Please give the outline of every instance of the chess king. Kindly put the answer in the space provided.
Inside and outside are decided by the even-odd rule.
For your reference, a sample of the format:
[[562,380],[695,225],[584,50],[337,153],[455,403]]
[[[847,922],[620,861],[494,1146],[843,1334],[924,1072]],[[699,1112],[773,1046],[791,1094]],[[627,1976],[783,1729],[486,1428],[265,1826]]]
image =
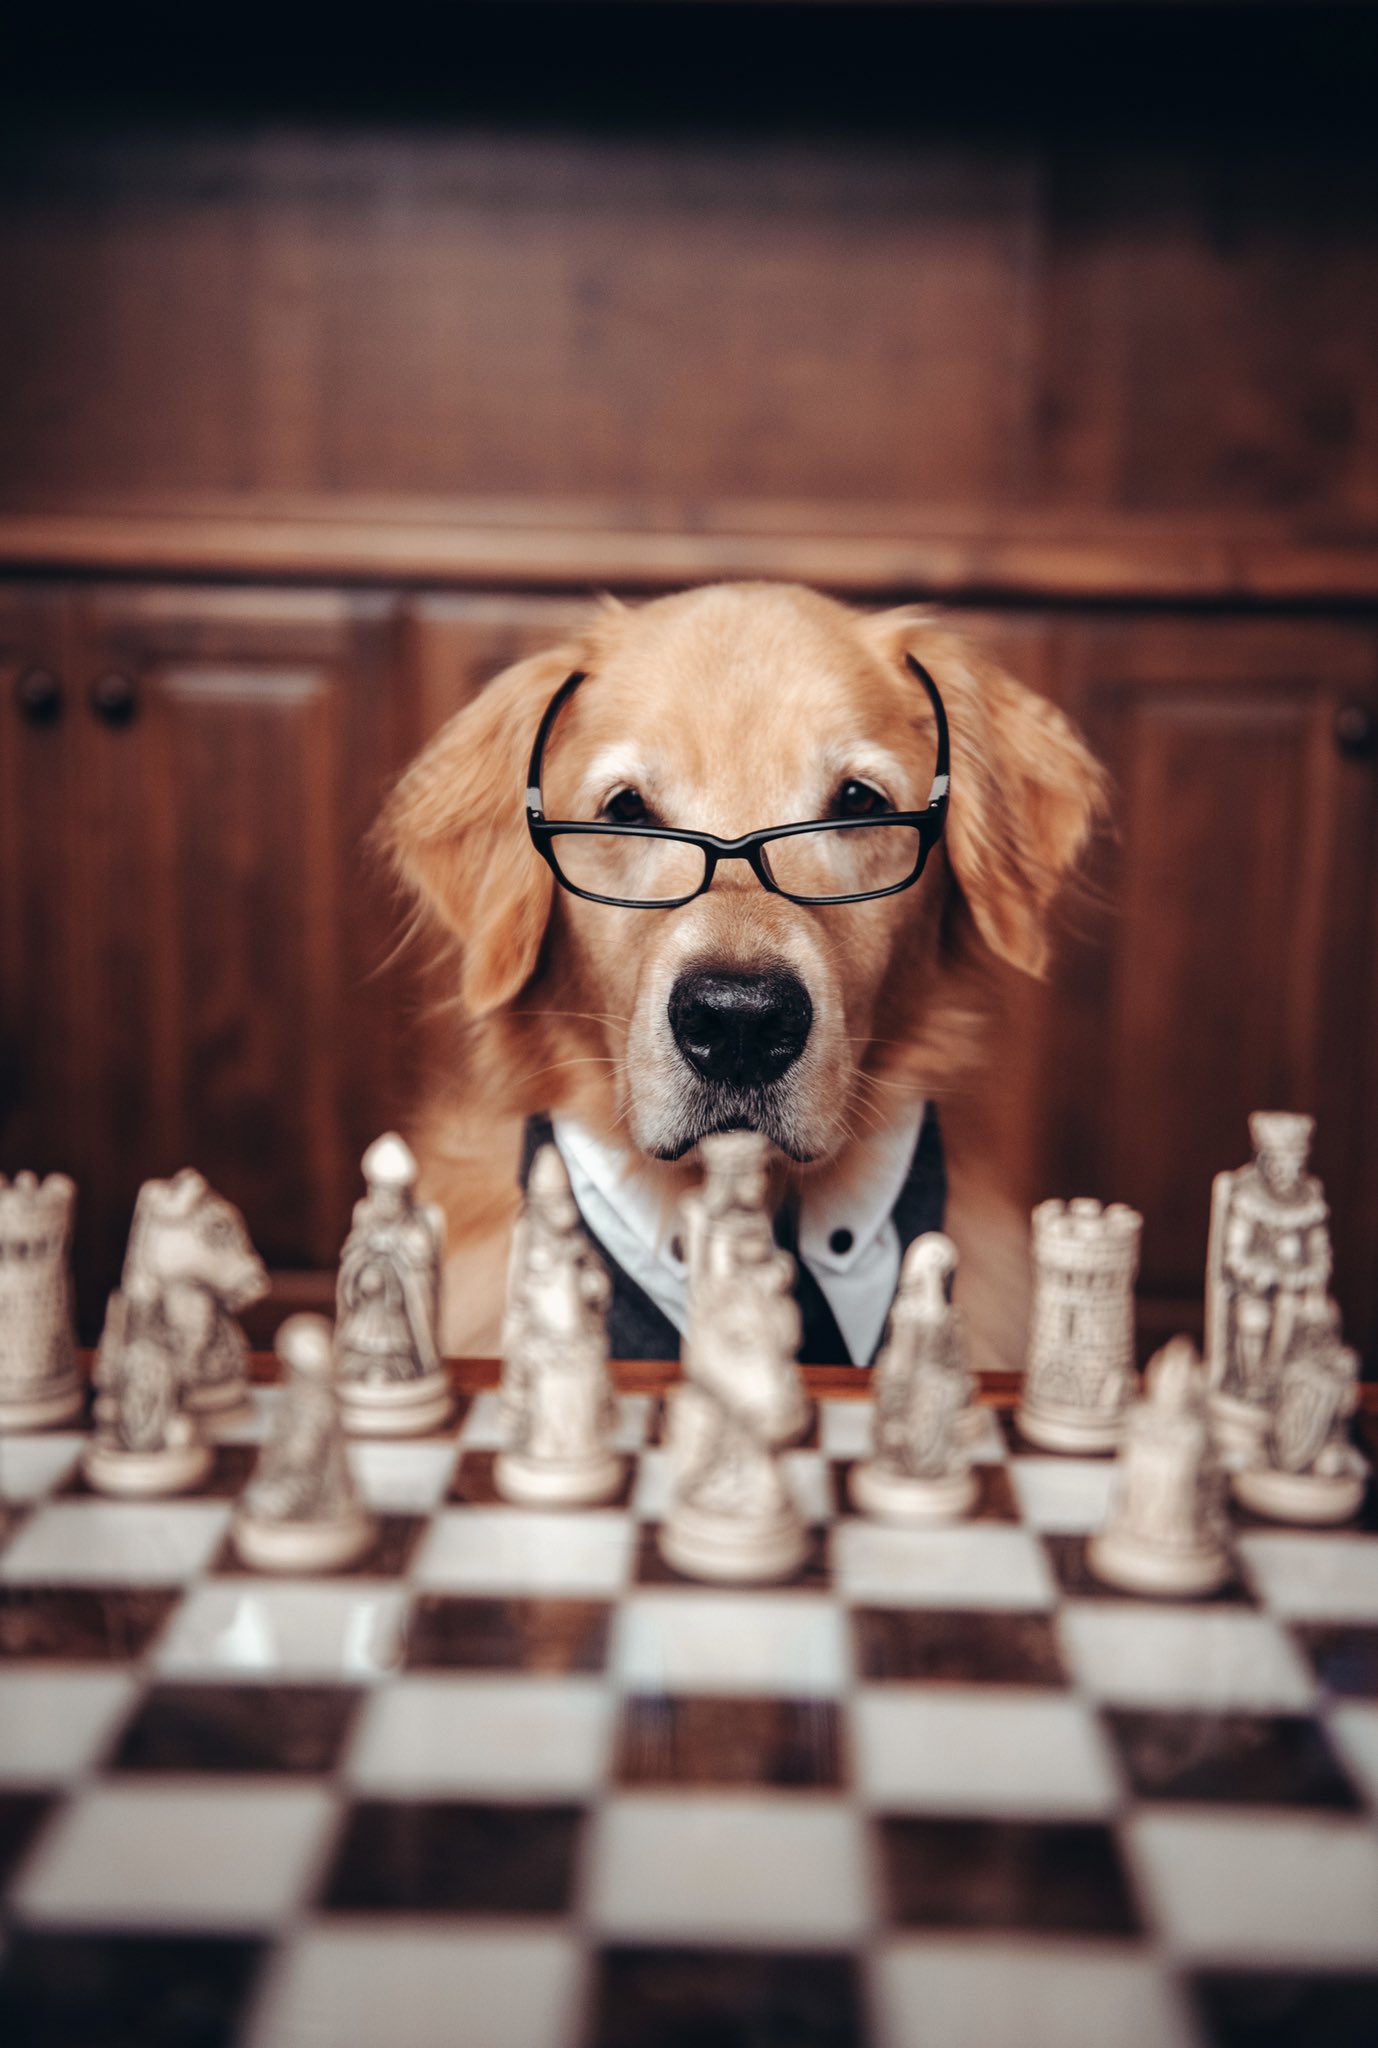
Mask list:
[[1255,1154],[1252,1164],[1217,1175],[1213,1184],[1206,1289],[1206,1357],[1213,1415],[1225,1446],[1250,1454],[1256,1450],[1294,1345],[1305,1338],[1304,1301],[1325,1294],[1331,1271],[1328,1209],[1320,1180],[1305,1172],[1315,1120],[1304,1114],[1261,1111],[1250,1116],[1249,1127]]

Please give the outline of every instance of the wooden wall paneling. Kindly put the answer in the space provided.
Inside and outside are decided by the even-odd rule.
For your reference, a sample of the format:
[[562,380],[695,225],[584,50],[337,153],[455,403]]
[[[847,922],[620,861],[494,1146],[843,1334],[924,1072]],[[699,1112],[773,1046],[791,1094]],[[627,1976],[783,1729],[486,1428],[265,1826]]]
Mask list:
[[76,717],[66,603],[60,592],[39,585],[0,584],[0,1172],[62,1170],[77,1175],[81,1166],[80,1125],[75,1097],[76,949],[80,941],[71,913],[72,825],[74,806],[73,724]]
[[1311,157],[1288,164],[1247,156],[1225,168],[1201,153],[1052,158],[1042,199],[1046,239],[1042,491],[1050,502],[1173,514],[1195,508],[1279,510],[1301,528],[1320,515],[1333,531],[1371,526],[1378,507],[1378,424],[1373,363],[1378,360],[1378,277],[1373,236],[1378,180],[1373,163]]
[[1033,481],[1039,244],[1036,165],[1016,152],[792,142],[384,132],[345,135],[193,132],[34,137],[0,194],[0,265],[20,314],[0,336],[0,470],[13,503],[187,490],[598,495],[689,504],[720,495],[1024,503]]
[[179,494],[612,499],[630,530],[662,517],[689,534],[723,500],[831,503],[1023,520],[1035,510],[1087,517],[1265,515],[1331,540],[1371,531],[1378,505],[1378,300],[1372,160],[1234,161],[1226,169],[1208,152],[861,141],[423,132],[123,131],[34,133],[0,173],[0,252],[9,314],[0,332],[0,473],[12,506]]
[[1304,1107],[1320,1118],[1315,1156],[1334,1208],[1338,1293],[1357,1340],[1372,1354],[1378,1342],[1367,1275],[1372,1247],[1362,1239],[1378,1163],[1359,1141],[1356,1113],[1374,1057],[1364,1038],[1365,952],[1376,882],[1371,856],[1378,797],[1373,763],[1344,759],[1335,746],[1334,719],[1341,702],[1378,708],[1378,639],[1370,629],[1326,624],[1146,620],[1078,630],[1069,643],[1088,731],[1117,778],[1119,843],[1105,875],[1114,900],[1101,947],[1090,948],[1067,992],[1050,1086],[1056,1105],[1052,1154],[1062,1192],[1083,1191],[1130,1200],[1146,1214],[1142,1291],[1147,1325],[1168,1329],[1198,1316],[1211,1175],[1248,1157],[1247,1114],[1253,1107]]
[[85,705],[78,725],[83,853],[77,880],[88,946],[83,1001],[83,1112],[100,1170],[92,1189],[100,1214],[89,1286],[107,1285],[118,1261],[138,1180],[192,1163],[242,1209],[269,1265],[290,1270],[331,1265],[347,1222],[360,1151],[392,1113],[393,1034],[388,983],[378,972],[386,950],[386,912],[361,875],[359,850],[392,759],[388,608],[383,600],[311,593],[108,588],[78,598],[77,665],[84,691],[112,675],[127,680],[135,706],[128,723],[107,723]]

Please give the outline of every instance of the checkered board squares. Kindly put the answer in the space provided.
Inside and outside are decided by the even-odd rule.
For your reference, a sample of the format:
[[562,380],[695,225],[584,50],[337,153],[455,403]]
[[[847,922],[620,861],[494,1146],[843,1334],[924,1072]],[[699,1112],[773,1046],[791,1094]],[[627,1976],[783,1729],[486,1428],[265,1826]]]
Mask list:
[[848,1477],[874,1434],[867,1402],[829,1399],[786,1470],[811,1531],[807,1564],[788,1585],[721,1589],[685,1581],[658,1553],[669,1481],[659,1403],[624,1396],[618,1429],[626,1482],[611,1504],[573,1513],[510,1507],[494,1485],[502,1427],[493,1396],[477,1396],[451,1428],[416,1442],[351,1445],[355,1475],[381,1526],[374,1552],[337,1578],[279,1581],[247,1573],[226,1538],[229,1515],[267,1421],[264,1400],[200,1497],[154,1504],[106,1502],[83,1487],[74,1434],[0,1443],[0,1745],[0,2040],[211,2048],[424,2047],[459,2039],[525,2048],[607,2048],[752,2042],[752,2048],[1103,2048],[1368,2047],[1378,2030],[1378,1525],[1302,1533],[1240,1517],[1237,1576],[1216,1598],[1186,1605],[1129,1598],[1094,1580],[1085,1548],[1107,1502],[1110,1462],[1037,1456],[993,1418],[978,1449],[979,1500],[968,1522],[938,1529],[883,1529],[851,1509]]

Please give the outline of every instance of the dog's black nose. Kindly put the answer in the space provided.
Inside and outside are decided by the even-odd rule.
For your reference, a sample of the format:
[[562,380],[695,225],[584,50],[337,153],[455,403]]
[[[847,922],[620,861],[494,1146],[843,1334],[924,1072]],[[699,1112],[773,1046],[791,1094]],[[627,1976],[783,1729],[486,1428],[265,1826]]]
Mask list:
[[777,1078],[797,1059],[806,1042],[812,1021],[812,1005],[806,988],[796,976],[781,970],[760,973],[696,970],[679,977],[671,993],[667,1011],[673,1035],[687,1060],[706,1079],[741,1089],[762,1086]]

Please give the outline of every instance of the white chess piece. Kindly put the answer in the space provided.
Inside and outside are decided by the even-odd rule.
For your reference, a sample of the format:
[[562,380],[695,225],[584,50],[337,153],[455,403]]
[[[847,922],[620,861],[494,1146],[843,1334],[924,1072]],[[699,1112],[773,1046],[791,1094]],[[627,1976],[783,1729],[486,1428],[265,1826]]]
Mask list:
[[319,1573],[341,1569],[363,1556],[376,1536],[376,1526],[360,1504],[349,1466],[336,1386],[331,1329],[323,1317],[300,1314],[286,1320],[277,1333],[276,1350],[287,1375],[281,1405],[232,1522],[232,1537],[242,1560],[255,1569],[268,1572]]
[[336,1343],[340,1398],[345,1429],[352,1435],[403,1436],[427,1433],[448,1421],[453,1399],[438,1343],[440,1275],[445,1225],[439,1208],[415,1201],[416,1161],[403,1139],[389,1132],[369,1146],[361,1162],[369,1192],[355,1205],[351,1229],[342,1252],[337,1285]]
[[1270,1419],[1254,1460],[1232,1474],[1232,1488],[1241,1505],[1272,1519],[1305,1525],[1329,1525],[1349,1520],[1362,1506],[1369,1473],[1368,1463],[1348,1436],[1348,1421],[1358,1407],[1359,1355],[1342,1341],[1338,1304],[1319,1294],[1304,1298],[1297,1311]]
[[956,1518],[970,1510],[980,1490],[965,1447],[972,1430],[962,1419],[975,1413],[960,1318],[950,1303],[948,1290],[957,1262],[956,1248],[944,1234],[933,1232],[919,1236],[905,1252],[898,1292],[873,1380],[877,1456],[855,1467],[850,1476],[851,1497],[862,1511],[888,1521],[919,1523]]
[[1178,1336],[1155,1355],[1145,1374],[1145,1395],[1128,1414],[1105,1527],[1090,1539],[1087,1555],[1092,1570],[1106,1582],[1138,1593],[1183,1597],[1206,1595],[1225,1583],[1231,1572],[1225,1504],[1225,1476],[1214,1446],[1206,1400],[1205,1377],[1193,1343]]
[[110,1296],[95,1368],[95,1433],[82,1458],[82,1470],[92,1488],[117,1496],[156,1497],[186,1492],[201,1483],[212,1469],[213,1452],[185,1404],[186,1362],[162,1317],[118,1291]]
[[1032,1233],[1035,1279],[1028,1356],[1016,1420],[1022,1436],[1044,1449],[1077,1454],[1113,1449],[1120,1440],[1125,1417],[1136,1388],[1134,1364],[1134,1283],[1138,1265],[1142,1217],[1128,1206],[1080,1198],[1067,1202],[1047,1200],[1033,1210]]
[[73,1335],[69,1257],[76,1189],[70,1178],[52,1173],[40,1183],[34,1174],[22,1171],[11,1184],[0,1174],[0,1432],[38,1430],[68,1421],[80,1414],[83,1397]]
[[1248,1119],[1255,1156],[1249,1166],[1217,1175],[1213,1184],[1206,1284],[1206,1358],[1212,1414],[1222,1449],[1245,1464],[1255,1462],[1267,1430],[1301,1304],[1306,1296],[1325,1293],[1331,1273],[1329,1214],[1321,1182],[1305,1171],[1315,1120],[1299,1113],[1260,1111]]
[[[698,1147],[706,1178],[681,1204],[687,1271],[686,1322],[681,1361],[687,1378],[695,1376],[695,1353],[702,1323],[712,1315],[717,1290],[738,1273],[755,1282],[769,1295],[792,1292],[796,1270],[793,1258],[776,1243],[770,1212],[769,1141],[758,1132],[737,1130],[706,1135]],[[782,1443],[794,1444],[808,1434],[814,1411],[793,1358],[798,1339],[790,1347],[787,1384],[783,1373],[779,1391],[789,1410],[781,1419]]]
[[617,1407],[607,1367],[608,1344],[606,1324],[611,1292],[608,1274],[583,1233],[561,1156],[552,1144],[538,1151],[529,1176],[527,1205],[514,1253],[505,1336],[503,1407],[510,1440],[495,1462],[495,1484],[505,1497],[524,1504],[589,1505],[612,1498],[622,1483],[625,1462],[611,1448]]
[[779,1580],[796,1572],[807,1554],[807,1534],[781,1465],[781,1453],[797,1428],[799,1312],[791,1293],[792,1260],[743,1268],[725,1255],[724,1270],[716,1270],[710,1235],[696,1313],[696,1339],[687,1381],[672,1398],[670,1431],[671,1503],[658,1539],[662,1555],[674,1569],[696,1578],[726,1582]]
[[247,1375],[248,1346],[236,1314],[264,1296],[268,1288],[267,1274],[251,1243],[242,1215],[189,1167],[167,1180],[154,1179],[143,1183],[136,1202],[120,1284],[131,1328],[146,1336],[155,1329],[174,1354],[181,1402],[209,1436],[238,1424],[251,1414]]

